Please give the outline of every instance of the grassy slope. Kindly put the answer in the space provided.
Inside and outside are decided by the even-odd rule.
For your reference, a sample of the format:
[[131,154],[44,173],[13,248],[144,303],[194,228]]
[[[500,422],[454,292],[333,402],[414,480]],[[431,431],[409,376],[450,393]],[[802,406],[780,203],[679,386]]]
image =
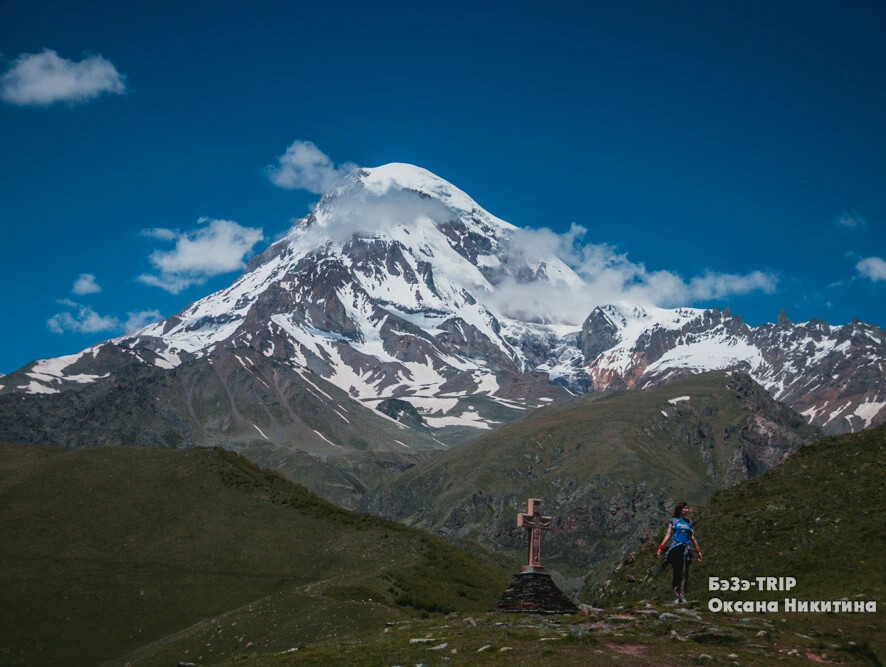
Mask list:
[[[706,560],[693,566],[691,593],[704,607],[711,597],[736,600],[796,598],[810,600],[859,599],[878,600],[878,614],[780,614],[800,632],[851,633],[870,643],[882,663],[886,661],[886,609],[886,480],[886,425],[869,431],[823,439],[798,451],[786,462],[766,474],[714,495],[697,517],[696,532]],[[648,543],[615,573],[607,590],[596,595],[599,603],[610,604],[643,598],[662,599],[669,596],[669,574],[657,575],[658,567],[654,557],[655,542]],[[793,576],[798,582],[792,593],[711,592],[706,589],[709,576],[750,578],[760,576]]]
[[[729,388],[729,377],[724,373],[707,373],[647,391],[616,392],[602,397],[590,395],[544,408],[498,429],[455,450],[439,453],[431,459],[405,472],[386,486],[400,486],[413,479],[444,469],[447,482],[439,498],[440,512],[477,488],[488,494],[511,491],[516,478],[521,484],[527,479],[530,488],[545,492],[548,479],[565,477],[584,480],[598,476],[627,477],[636,482],[660,483],[664,474],[676,495],[701,500],[716,489],[697,445],[681,441],[677,438],[681,425],[693,426],[691,414],[714,410],[712,422],[724,426],[741,422],[748,414]],[[735,447],[726,444],[722,428],[712,433],[711,454],[716,471],[722,474]],[[693,400],[669,406],[668,399],[686,395],[692,396]],[[662,408],[669,408],[673,416],[665,419],[661,414]]]
[[[186,658],[222,659],[234,655],[250,642],[269,650],[382,624],[384,620],[438,610],[482,610],[492,606],[506,583],[499,571],[419,531],[338,508],[272,472],[262,470],[230,451],[205,449],[101,448],[75,451],[41,447],[0,445],[0,623],[0,662],[7,664],[93,664],[132,653],[137,662],[165,664]],[[220,618],[227,622],[219,633]]]
[[[739,445],[742,428],[761,405],[783,422],[789,438],[812,437],[815,431],[787,407],[774,403],[762,388],[721,372],[690,377],[649,391],[616,392],[602,397],[593,394],[544,408],[453,450],[439,453],[376,490],[374,511],[441,534],[453,534],[464,525],[471,531],[466,535],[481,542],[500,539],[496,546],[519,557],[524,549],[522,532],[514,527],[515,512],[523,510],[527,496],[542,498],[544,511],[559,521],[543,547],[547,566],[574,577],[594,570],[594,578],[611,570],[610,555],[620,552],[626,540],[641,541],[650,529],[642,524],[651,507],[676,498],[698,504],[729,483],[729,461]],[[691,400],[670,404],[669,399],[689,395]],[[618,508],[619,524],[610,523]],[[509,544],[502,536],[514,536]]]
[[[366,632],[300,647],[298,651],[282,655],[259,655],[244,663],[252,667],[277,667],[296,664],[315,665],[444,664],[627,665],[737,664],[752,665],[829,663],[836,664],[882,665],[886,660],[886,598],[886,570],[883,556],[886,546],[886,425],[870,431],[823,439],[801,449],[786,462],[766,474],[715,494],[699,513],[697,531],[706,559],[693,565],[689,606],[670,606],[669,574],[659,574],[653,541],[622,564],[596,602],[604,608],[564,619],[486,614],[469,621],[461,617],[409,622],[385,632]],[[735,600],[780,599],[789,596],[807,600],[861,599],[878,601],[877,614],[713,613],[706,606],[712,596]],[[794,576],[799,583],[792,593],[713,593],[706,591],[707,576]],[[410,643],[410,639],[432,637],[429,643]]]

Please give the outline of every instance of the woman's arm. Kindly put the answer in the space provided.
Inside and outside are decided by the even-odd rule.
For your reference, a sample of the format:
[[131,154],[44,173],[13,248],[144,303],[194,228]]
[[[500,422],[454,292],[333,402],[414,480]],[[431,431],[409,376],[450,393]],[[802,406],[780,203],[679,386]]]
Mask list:
[[666,533],[662,541],[658,547],[657,556],[661,556],[660,555],[671,536],[672,531],[672,527],[670,523],[669,523],[667,528]]
[[693,533],[691,536],[691,539],[695,548],[696,552],[698,555],[698,560],[701,561],[703,560],[702,552],[701,551],[697,541]]

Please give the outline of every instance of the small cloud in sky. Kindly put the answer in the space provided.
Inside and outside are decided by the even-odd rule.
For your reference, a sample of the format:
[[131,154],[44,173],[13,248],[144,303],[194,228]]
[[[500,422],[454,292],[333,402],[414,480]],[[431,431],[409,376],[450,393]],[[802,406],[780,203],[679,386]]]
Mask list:
[[177,239],[179,234],[178,230],[174,230],[163,228],[148,228],[140,231],[139,235],[145,238],[151,238],[166,241],[171,241]]
[[173,294],[177,294],[192,285],[205,283],[208,278],[245,268],[245,258],[256,243],[264,239],[263,231],[259,228],[244,227],[233,221],[200,219],[201,226],[191,231],[180,232],[175,230],[156,228],[141,231],[143,236],[169,242],[175,240],[175,247],[170,250],[154,250],[149,259],[157,272],[139,275],[136,279],[144,284],[155,286]]
[[21,106],[47,106],[57,102],[64,102],[72,104],[86,102],[104,93],[123,94],[126,90],[124,79],[111,62],[99,55],[89,56],[78,62],[60,57],[54,50],[46,49],[39,54],[21,54],[0,78],[0,96],[6,102]]
[[267,175],[274,184],[285,189],[303,189],[316,194],[322,194],[340,185],[344,179],[358,165],[348,162],[337,165],[311,141],[295,140],[277,160],[277,164],[267,167]]
[[836,219],[835,224],[840,227],[850,229],[865,230],[868,226],[868,221],[853,210],[842,214]]
[[63,304],[75,308],[74,312],[65,311],[57,313],[49,318],[46,324],[48,329],[54,333],[61,334],[66,332],[89,333],[96,333],[106,331],[113,331],[119,329],[120,323],[116,317],[104,316],[99,315],[91,306],[74,303],[66,300]]
[[80,274],[75,281],[71,290],[74,294],[83,295],[97,293],[101,292],[101,288],[97,283],[93,274]]
[[886,281],[886,261],[882,258],[875,256],[864,258],[857,262],[856,269],[860,276],[867,278],[874,282]]
[[131,333],[162,319],[162,314],[157,310],[147,310],[127,313],[126,319],[122,320],[115,316],[105,316],[98,313],[89,305],[80,304],[69,299],[59,299],[58,303],[72,310],[58,312],[49,318],[46,323],[48,329],[54,333],[61,334],[68,332],[89,334],[104,332],[120,332]]

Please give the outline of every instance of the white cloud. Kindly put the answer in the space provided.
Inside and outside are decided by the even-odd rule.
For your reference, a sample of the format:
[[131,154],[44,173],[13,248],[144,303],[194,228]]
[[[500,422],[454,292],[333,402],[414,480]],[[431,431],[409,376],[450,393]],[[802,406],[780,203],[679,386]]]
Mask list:
[[62,334],[67,331],[82,333],[93,333],[116,330],[120,328],[120,322],[116,317],[102,316],[89,306],[66,301],[65,304],[77,309],[74,313],[64,311],[55,314],[47,320],[47,328],[54,333]]
[[162,314],[157,310],[147,310],[136,312],[127,312],[127,318],[122,324],[124,332],[128,334],[139,330],[150,324],[157,322],[163,319]]
[[59,299],[58,303],[72,309],[73,312],[63,311],[55,314],[46,321],[47,328],[54,333],[61,334],[66,332],[91,333],[123,331],[127,333],[131,333],[162,319],[162,314],[156,310],[149,310],[127,313],[127,317],[123,322],[116,316],[101,316],[90,306],[77,303],[68,299]]
[[340,185],[348,173],[358,166],[348,162],[335,166],[331,159],[311,141],[295,140],[278,159],[277,164],[267,167],[268,177],[276,186],[287,189],[303,189],[316,194],[322,194]]
[[59,57],[54,50],[47,49],[37,54],[22,54],[13,63],[9,70],[0,77],[0,96],[6,102],[22,106],[47,106],[56,102],[79,103],[88,101],[104,93],[122,94],[126,90],[124,79],[111,62],[100,56],[89,56],[78,62]]
[[508,246],[509,262],[516,265],[523,263],[536,264],[553,256],[560,257],[585,283],[579,287],[562,282],[546,283],[522,283],[509,279],[497,285],[494,293],[484,298],[506,315],[578,324],[596,305],[623,302],[652,306],[673,307],[749,293],[758,290],[768,294],[775,292],[778,276],[758,270],[745,274],[720,273],[711,270],[687,279],[675,272],[667,270],[649,271],[642,262],[635,262],[611,244],[583,242],[587,229],[574,223],[567,232],[560,234],[546,228],[516,230]]
[[856,269],[860,275],[874,282],[886,281],[886,261],[880,257],[872,256],[860,260],[856,265]]
[[178,230],[174,230],[163,228],[148,228],[140,231],[139,235],[146,238],[150,238],[167,241],[176,240],[179,234]]
[[866,229],[868,226],[868,221],[853,210],[849,212],[845,212],[838,217],[835,222],[838,226],[850,229]]
[[83,295],[97,293],[101,292],[101,288],[97,283],[93,274],[80,274],[74,283],[71,290],[74,294]]
[[[564,234],[546,228],[513,230],[502,251],[505,266],[515,275],[523,267],[558,258],[575,272],[564,282],[520,282],[513,277],[497,281],[493,292],[474,292],[475,296],[494,309],[513,317],[579,324],[596,305],[621,302],[663,306],[682,306],[761,290],[767,294],[775,291],[779,277],[771,273],[757,270],[744,274],[721,273],[711,270],[687,279],[677,273],[665,270],[649,271],[643,263],[632,261],[627,254],[608,244],[586,242],[587,229],[574,223]],[[343,243],[353,235],[370,236],[399,225],[411,225],[422,216],[440,222],[452,219],[452,211],[438,199],[425,197],[409,190],[390,190],[380,195],[354,187],[325,202],[315,210],[316,224],[298,227],[294,235],[300,247],[317,247],[326,242]]]
[[175,294],[192,285],[205,283],[208,278],[244,268],[246,256],[255,244],[265,239],[262,230],[242,226],[233,221],[201,219],[202,226],[190,231],[182,232],[159,228],[142,231],[143,236],[169,241],[175,240],[175,247],[171,251],[157,250],[150,255],[151,263],[159,273],[139,275],[137,280],[145,284],[156,286]]
[[451,218],[452,212],[439,200],[422,196],[417,192],[406,190],[393,190],[380,194],[369,193],[362,189],[357,189],[345,196],[337,197],[324,203],[322,208],[314,211],[321,219],[321,224],[299,229],[300,243],[319,246],[328,239],[338,244],[345,242],[353,236],[368,236],[403,225],[410,226],[417,220],[424,217],[440,222]]
[[694,277],[688,282],[690,298],[702,300],[720,299],[727,296],[745,294],[758,290],[768,294],[774,293],[778,279],[774,275],[757,270],[744,275],[723,273],[707,272],[701,276]]

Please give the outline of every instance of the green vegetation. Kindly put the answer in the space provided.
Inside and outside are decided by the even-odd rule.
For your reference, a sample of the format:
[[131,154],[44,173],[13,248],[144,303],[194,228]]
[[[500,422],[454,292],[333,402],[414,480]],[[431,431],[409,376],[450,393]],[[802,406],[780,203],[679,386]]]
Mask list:
[[[483,664],[582,665],[740,664],[745,665],[808,663],[883,665],[885,656],[883,601],[886,584],[883,555],[886,544],[886,425],[871,431],[824,439],[800,449],[783,464],[765,474],[715,494],[696,517],[698,535],[705,554],[705,562],[693,564],[688,606],[671,606],[670,574],[660,574],[654,550],[661,535],[625,560],[603,588],[592,592],[597,606],[584,615],[563,618],[482,614],[467,618],[458,613],[439,619],[392,624],[383,631],[368,631],[306,645],[284,654],[241,655],[248,667],[275,667],[285,665]],[[782,600],[787,596],[803,600],[877,600],[877,613],[797,613],[713,612],[706,605],[715,596],[725,600]],[[796,577],[797,585],[793,591],[721,593],[706,591],[708,576],[751,578],[759,576]]]
[[237,654],[250,644],[268,651],[382,625],[386,622],[443,610],[475,613],[492,607],[507,583],[499,569],[420,531],[334,506],[272,471],[262,470],[235,453],[219,449],[98,448],[86,450],[0,445],[0,564],[0,661],[4,664],[94,664],[104,661],[165,665],[178,660],[219,661]]
[[[4,445],[0,455],[0,664],[96,664],[169,665],[180,661],[258,665],[505,664],[716,664],[768,665],[778,660],[882,665],[886,652],[882,605],[886,582],[886,426],[857,434],[827,438],[803,447],[770,472],[714,494],[695,518],[705,560],[692,566],[689,608],[670,607],[669,574],[660,574],[654,551],[662,532],[623,561],[604,587],[586,588],[582,598],[599,606],[587,615],[559,618],[487,613],[504,589],[512,564],[505,558],[484,556],[484,543],[465,538],[470,554],[404,525],[342,509],[234,453],[219,449],[100,448],[83,450]],[[674,406],[657,390],[640,393],[642,409],[623,412],[617,396],[584,405],[591,414],[584,436],[566,448],[563,429],[578,429],[581,412],[549,424],[550,438],[507,445],[539,456],[523,459],[536,476],[511,464],[512,478],[533,487],[583,461],[564,457],[576,449],[613,472],[637,465],[644,458],[673,456],[627,438],[628,449],[605,464],[606,446],[591,444],[620,432],[589,407],[611,399],[606,414],[653,436],[659,447],[700,447],[709,441],[690,432],[699,414],[726,419],[711,438],[728,438],[734,419],[745,419],[753,394],[736,395],[720,375],[685,384],[669,395],[691,395]],[[712,596],[724,599],[877,600],[877,613],[716,613],[706,606]],[[760,576],[797,578],[794,591],[719,593],[706,591],[708,576],[753,579]],[[617,499],[598,475],[586,483],[582,498]],[[451,497],[457,529],[471,505]],[[488,521],[487,491],[471,499]],[[659,422],[650,419],[663,401],[675,408]],[[657,501],[647,498],[634,513],[660,511]],[[418,499],[423,503],[437,502],[430,481]],[[533,429],[534,417],[512,426]],[[471,483],[451,475],[448,483]]]
[[[785,627],[829,642],[852,635],[860,651],[869,650],[881,663],[886,662],[886,613],[886,571],[884,557],[886,550],[886,425],[869,431],[822,439],[799,450],[786,462],[761,476],[715,494],[696,516],[696,531],[705,559],[691,567],[690,594],[703,608],[714,596],[723,600],[782,600],[789,597],[801,600],[877,600],[877,614],[788,613],[774,616],[786,619]],[[610,605],[644,598],[661,600],[670,597],[668,573],[659,574],[654,552],[661,534],[630,556],[613,576],[609,585],[595,594],[597,603]],[[749,579],[757,577],[794,577],[798,583],[792,591],[761,592],[754,590],[726,593],[707,590],[710,576]]]
[[544,513],[554,517],[555,527],[542,546],[544,564],[568,579],[567,590],[576,592],[588,581],[602,581],[626,549],[638,546],[667,519],[667,506],[684,499],[695,504],[706,501],[714,492],[777,464],[784,456],[819,435],[801,416],[774,400],[745,374],[718,372],[693,376],[650,390],[591,394],[543,408],[457,448],[435,455],[373,491],[373,511],[459,540],[472,539],[519,560],[525,549],[524,533],[515,527],[515,517],[530,496],[542,499]]

